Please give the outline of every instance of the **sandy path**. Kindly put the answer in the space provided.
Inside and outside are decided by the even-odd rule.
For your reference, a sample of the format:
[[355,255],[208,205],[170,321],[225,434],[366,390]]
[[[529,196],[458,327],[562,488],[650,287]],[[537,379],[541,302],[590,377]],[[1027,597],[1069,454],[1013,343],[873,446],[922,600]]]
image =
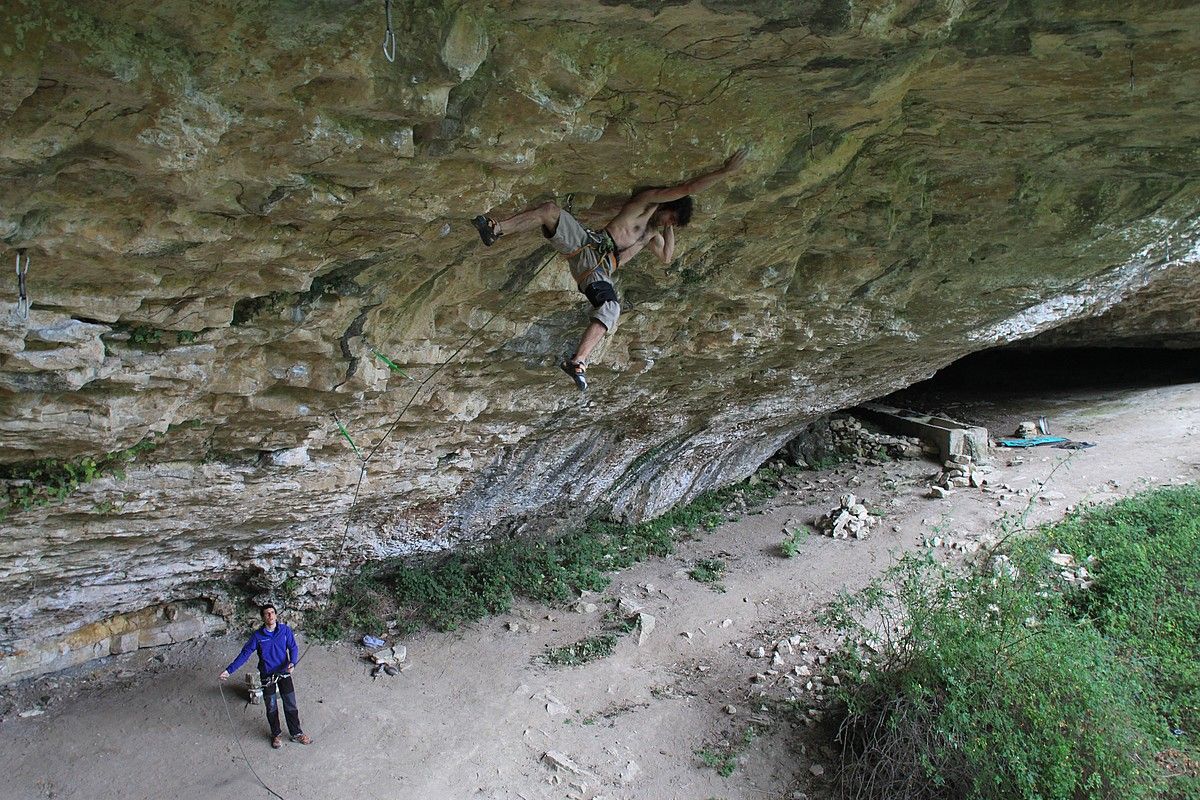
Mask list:
[[[815,611],[838,591],[863,585],[902,552],[919,547],[935,526],[946,535],[967,539],[987,532],[1000,516],[1022,510],[1024,498],[999,507],[995,494],[962,489],[944,501],[921,496],[933,464],[904,462],[879,466],[851,466],[800,476],[817,488],[783,493],[768,508],[681,545],[677,554],[617,574],[593,614],[526,605],[453,634],[422,634],[406,642],[411,666],[401,676],[371,680],[354,647],[312,647],[296,675],[302,718],[317,745],[269,749],[261,708],[235,699],[231,710],[248,755],[264,780],[288,800],[355,797],[424,800],[435,798],[547,799],[554,798],[721,798],[728,800],[828,795],[808,767],[829,763],[805,734],[749,702],[750,677],[766,667],[746,651],[811,626]],[[241,642],[225,639],[131,654],[74,677],[36,681],[0,696],[0,756],[5,798],[268,798],[242,762],[214,680]],[[1005,425],[1052,405],[1055,432],[1099,442],[1095,448],[1077,453],[1047,488],[1064,496],[1032,505],[1034,521],[1060,517],[1067,503],[1115,498],[1145,485],[1200,480],[1200,384],[1059,397],[1043,402],[1007,397],[1004,407],[975,405],[978,418]],[[635,598],[658,623],[640,648],[634,635],[622,638],[613,656],[578,668],[554,668],[539,661],[546,644],[563,645],[600,630],[605,597]],[[849,542],[811,536],[793,560],[779,556],[780,529],[789,518],[808,520],[825,511],[848,486],[886,514],[871,540]],[[755,718],[774,724],[746,750],[730,778],[701,765],[694,752],[740,732]],[[1066,452],[1042,448],[1027,454],[1024,465],[1005,467],[1006,453],[999,454],[1000,480],[1020,488],[1045,477]],[[689,579],[682,570],[705,557],[720,557],[729,564],[723,594]],[[541,758],[548,749],[565,754],[582,770],[579,776],[547,766]],[[20,719],[14,711],[45,707],[41,716]],[[788,695],[783,686],[768,690],[774,698]]]

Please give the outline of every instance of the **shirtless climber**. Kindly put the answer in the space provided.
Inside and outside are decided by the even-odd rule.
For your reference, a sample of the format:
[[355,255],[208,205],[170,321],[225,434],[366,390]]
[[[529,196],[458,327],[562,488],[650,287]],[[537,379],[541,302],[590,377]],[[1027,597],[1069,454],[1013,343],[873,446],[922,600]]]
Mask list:
[[674,228],[687,226],[693,211],[693,194],[705,189],[740,169],[747,156],[744,147],[729,157],[721,168],[698,176],[673,187],[645,189],[634,194],[603,229],[596,231],[584,227],[568,212],[551,201],[501,221],[482,214],[473,220],[484,244],[489,247],[501,236],[540,228],[556,250],[567,258],[572,276],[593,307],[590,322],[573,356],[559,364],[582,391],[587,389],[586,369],[588,356],[606,333],[615,328],[620,312],[619,299],[612,282],[612,274],[646,247],[666,265],[672,261],[675,245]]

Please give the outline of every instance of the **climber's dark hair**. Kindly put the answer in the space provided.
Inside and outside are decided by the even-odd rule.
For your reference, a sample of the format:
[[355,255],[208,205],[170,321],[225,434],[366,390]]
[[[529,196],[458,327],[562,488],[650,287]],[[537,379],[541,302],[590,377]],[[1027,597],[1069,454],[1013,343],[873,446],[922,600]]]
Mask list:
[[660,204],[658,208],[659,211],[668,210],[674,212],[677,227],[685,227],[690,221],[692,217],[694,209],[694,199],[689,195],[685,195],[684,197],[671,201]]

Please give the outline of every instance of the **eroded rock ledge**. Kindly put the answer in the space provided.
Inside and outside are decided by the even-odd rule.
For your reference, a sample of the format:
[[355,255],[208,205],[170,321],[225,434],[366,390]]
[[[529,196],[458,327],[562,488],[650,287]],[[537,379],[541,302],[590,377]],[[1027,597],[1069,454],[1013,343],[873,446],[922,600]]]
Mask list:
[[[155,447],[50,504],[8,514],[0,547],[0,680],[30,672],[12,659],[95,622],[183,601],[220,609],[228,591],[292,592],[301,606],[326,592],[331,571],[350,560],[437,550],[463,541],[597,512],[638,519],[746,474],[813,417],[916,381],[963,354],[1079,321],[1086,337],[1120,329],[1151,341],[1196,342],[1198,286],[1200,186],[1195,166],[1200,8],[1190,3],[851,2],[396,3],[397,61],[383,58],[380,4],[329,2],[128,3],[16,0],[0,21],[0,239],[29,253],[30,318],[14,314],[15,278],[0,303],[0,463],[71,462],[153,442]],[[682,180],[746,142],[754,149],[746,172],[706,195],[669,268],[639,257],[622,276],[626,315],[592,371],[594,390],[582,400],[552,366],[583,325],[580,301],[559,263],[527,280],[550,253],[536,236],[512,237],[485,251],[466,222],[475,212],[570,196],[580,217],[599,225],[634,186]],[[421,379],[474,333],[477,339],[422,393],[369,464],[349,527],[345,526],[360,464],[332,420],[335,412],[362,449],[375,446]],[[372,347],[416,379],[391,371]]]

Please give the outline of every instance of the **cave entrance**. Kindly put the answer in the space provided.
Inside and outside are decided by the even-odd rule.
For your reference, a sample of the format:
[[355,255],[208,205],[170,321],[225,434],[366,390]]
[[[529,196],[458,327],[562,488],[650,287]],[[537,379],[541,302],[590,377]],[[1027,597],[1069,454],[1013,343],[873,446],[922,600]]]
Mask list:
[[1155,348],[1009,346],[972,353],[939,370],[933,377],[878,399],[880,403],[925,413],[935,413],[985,427],[995,436],[1011,435],[1022,421],[1048,419],[1047,432],[1055,433],[1054,416],[1057,411],[1129,401],[1141,392],[1200,382],[1200,350]]
[[[970,464],[986,464],[994,457],[1018,456],[1036,451],[996,446],[998,439],[1050,437],[1068,440],[1044,446],[1084,446],[1104,439],[1104,433],[1088,424],[1089,416],[1120,407],[1147,407],[1147,414],[1162,415],[1161,393],[1174,387],[1200,383],[1200,349],[1182,349],[1011,346],[976,352],[950,364],[928,379],[858,406],[812,421],[773,457],[793,466],[817,468],[844,461],[868,462],[899,458],[935,460],[952,472],[959,460],[962,475],[947,475],[950,486],[955,478],[971,480]],[[1146,393],[1159,394],[1151,404]],[[1041,444],[1035,450],[1046,456]]]

